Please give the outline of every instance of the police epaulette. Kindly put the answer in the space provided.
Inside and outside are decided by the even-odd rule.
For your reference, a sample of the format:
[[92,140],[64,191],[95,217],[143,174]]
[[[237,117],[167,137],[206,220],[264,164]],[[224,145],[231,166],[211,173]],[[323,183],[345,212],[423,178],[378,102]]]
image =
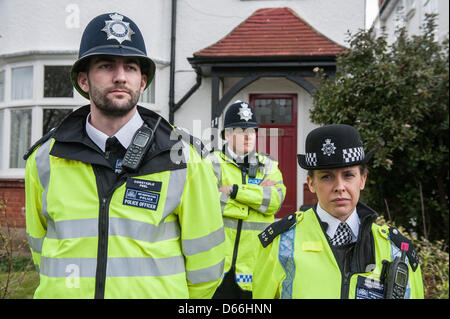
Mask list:
[[25,160],[29,159],[28,158],[33,152],[37,147],[44,143],[50,138],[51,138],[53,134],[56,129],[56,128],[57,127],[53,128],[39,139],[35,144],[33,144],[23,156],[23,159]]
[[200,139],[195,137],[191,135],[191,143],[197,151],[201,156],[203,158],[205,158],[210,152],[209,150],[203,143]]
[[273,223],[269,226],[262,232],[258,236],[261,243],[264,248],[268,246],[278,235],[285,232],[291,228],[297,221],[296,216],[296,212],[286,216],[280,220]]
[[389,237],[392,242],[399,248],[401,247],[401,243],[404,242],[408,243],[409,247],[407,253],[406,253],[409,260],[409,263],[413,271],[417,271],[416,270],[419,265],[419,258],[415,251],[413,246],[410,240],[401,234],[399,230],[394,227],[390,227],[389,230]]
[[272,156],[266,153],[262,152],[258,152],[258,155],[261,155],[265,157],[269,158],[273,161],[277,162],[279,161]]
[[201,156],[203,158],[204,158],[209,154],[209,150],[203,143],[200,139],[193,136],[183,129],[178,127],[174,127],[174,130],[177,135],[178,133],[178,139],[182,139],[187,143],[191,144]]

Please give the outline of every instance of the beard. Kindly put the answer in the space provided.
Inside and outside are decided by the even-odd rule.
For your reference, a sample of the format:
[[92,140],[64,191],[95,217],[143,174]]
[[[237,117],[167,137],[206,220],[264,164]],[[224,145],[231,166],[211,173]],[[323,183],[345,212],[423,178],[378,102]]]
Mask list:
[[[126,115],[136,106],[140,96],[140,88],[134,91],[128,88],[124,88],[123,86],[118,86],[111,88],[102,90],[94,86],[89,82],[90,89],[89,94],[92,100],[95,105],[103,115],[110,117],[117,118],[122,117]],[[121,99],[110,99],[107,94],[114,89],[119,89],[126,90],[129,95],[129,99],[125,97]]]

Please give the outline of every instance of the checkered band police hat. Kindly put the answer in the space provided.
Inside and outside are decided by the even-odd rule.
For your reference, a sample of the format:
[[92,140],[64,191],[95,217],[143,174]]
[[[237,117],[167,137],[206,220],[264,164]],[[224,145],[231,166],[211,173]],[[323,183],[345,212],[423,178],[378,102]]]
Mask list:
[[307,170],[312,170],[338,168],[363,164],[367,164],[374,152],[373,149],[366,154],[358,131],[352,126],[341,124],[333,124],[320,127],[315,129],[308,134],[305,144],[305,150],[306,154],[297,154],[299,166]]

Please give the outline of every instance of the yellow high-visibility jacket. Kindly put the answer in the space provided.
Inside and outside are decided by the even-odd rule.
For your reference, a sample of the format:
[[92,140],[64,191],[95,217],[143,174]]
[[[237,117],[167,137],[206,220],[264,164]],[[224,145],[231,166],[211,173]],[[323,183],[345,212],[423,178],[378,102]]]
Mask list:
[[[211,298],[223,275],[225,239],[218,192],[210,160],[202,157],[193,145],[177,138],[176,129],[163,119],[155,134],[155,139],[140,168],[136,173],[123,172],[117,175],[96,145],[86,136],[84,124],[90,107],[86,106],[75,111],[53,132],[52,136],[31,151],[26,164],[25,184],[26,196],[26,230],[34,262],[40,276],[40,283],[35,293],[35,298]],[[138,107],[139,112],[145,123],[153,128],[158,116],[155,112]]]
[[[345,271],[341,271],[318,218],[313,208],[303,212],[296,212],[275,223],[266,230],[260,234],[261,242],[269,244],[264,248],[261,247],[254,273],[253,298],[258,299],[264,298],[303,299],[335,299],[339,298],[362,299],[382,299],[384,291],[384,281],[380,278],[383,267],[383,260],[392,261],[395,256],[400,256],[399,242],[408,240],[394,228],[375,224],[376,213],[362,203],[358,203],[357,210],[361,223],[359,239],[347,256],[352,256],[351,260],[347,260]],[[424,297],[420,265],[417,257],[411,244],[407,254],[407,260],[409,271],[409,279],[404,299]],[[277,235],[277,230],[284,229]]]
[[[243,220],[236,261],[236,282],[243,290],[252,291],[253,268],[257,257],[256,252],[260,245],[257,235],[274,221],[274,216],[279,210],[285,197],[286,191],[281,172],[278,167],[278,162],[268,155],[255,153],[260,164],[255,178],[250,178],[227,153],[226,146],[224,152],[216,151],[209,155],[213,164],[215,174],[218,180],[218,186],[236,184],[238,189],[234,199],[222,193],[220,198],[226,237],[226,250],[225,273],[230,270],[236,238],[238,221]],[[274,186],[268,187],[258,185],[267,178],[278,183]]]

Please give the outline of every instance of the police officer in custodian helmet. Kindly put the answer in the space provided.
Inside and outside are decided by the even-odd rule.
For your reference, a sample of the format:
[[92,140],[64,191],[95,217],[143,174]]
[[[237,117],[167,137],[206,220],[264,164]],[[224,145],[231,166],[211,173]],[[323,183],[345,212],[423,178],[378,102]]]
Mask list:
[[268,155],[256,152],[256,133],[259,127],[250,104],[242,101],[237,101],[228,107],[224,119],[224,129],[221,136],[227,141],[222,150],[215,151],[210,154],[221,194],[220,198],[226,237],[226,247],[225,276],[221,285],[215,293],[214,298],[251,298],[253,277],[253,268],[256,261],[256,252],[259,245],[257,234],[263,230],[274,221],[274,216],[282,205],[286,192],[286,188],[276,160]]
[[[176,129],[157,114],[136,104],[140,95],[153,79],[156,65],[147,55],[143,37],[137,25],[129,18],[118,13],[107,13],[95,17],[87,26],[82,36],[78,60],[74,63],[71,74],[73,87],[90,102],[70,114],[53,130],[34,145],[25,156],[27,160],[25,177],[26,203],[26,228],[33,259],[40,275],[40,283],[35,293],[35,298],[211,298],[223,273],[225,240],[218,193],[210,160],[204,157],[190,143],[191,137],[184,143],[169,138]],[[178,147],[190,161],[173,161],[170,154],[177,153]]]

